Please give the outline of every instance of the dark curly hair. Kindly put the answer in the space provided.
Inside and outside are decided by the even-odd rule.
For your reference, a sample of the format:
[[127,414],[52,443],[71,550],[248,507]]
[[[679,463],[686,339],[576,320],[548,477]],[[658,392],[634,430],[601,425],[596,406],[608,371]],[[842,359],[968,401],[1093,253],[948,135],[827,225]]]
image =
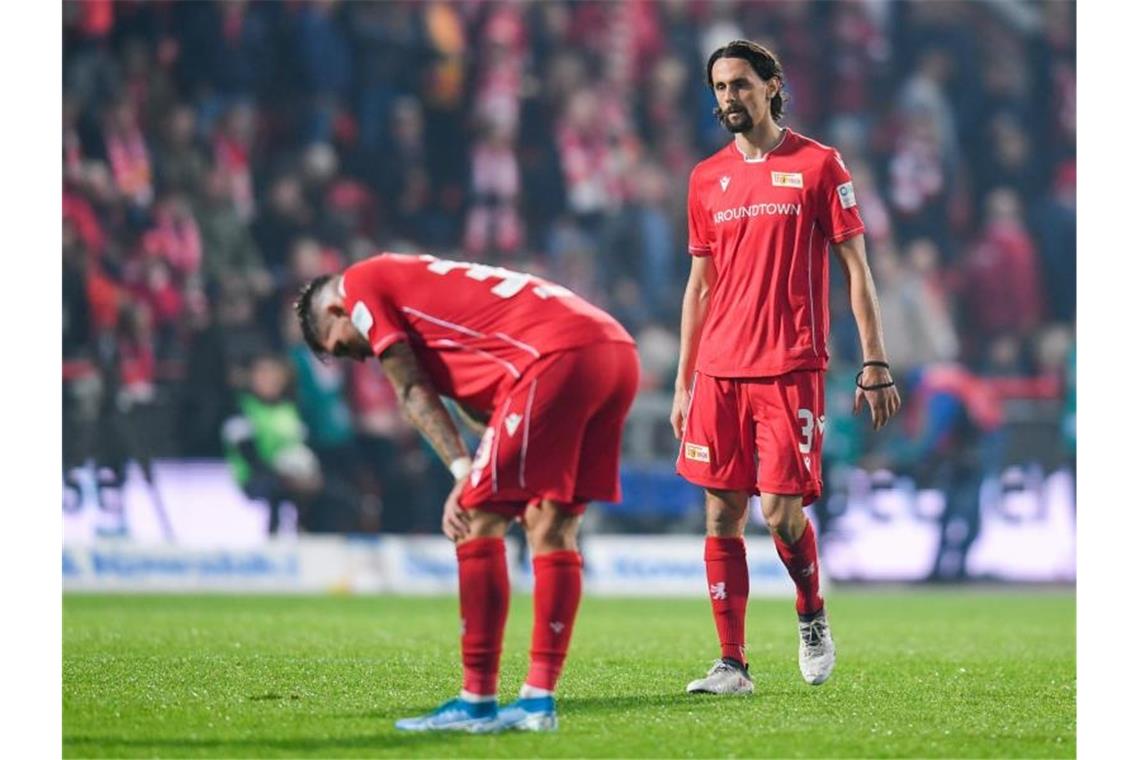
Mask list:
[[303,338],[310,349],[316,356],[323,359],[326,355],[325,350],[321,343],[317,328],[316,317],[313,307],[313,301],[317,293],[335,277],[330,274],[324,274],[312,280],[302,288],[293,304],[294,311],[300,323]]
[[734,40],[714,51],[708,59],[706,70],[707,82],[710,88],[713,88],[712,71],[714,63],[721,58],[739,58],[748,61],[761,79],[767,81],[775,77],[780,80],[779,89],[771,101],[771,112],[774,120],[779,121],[782,117],[787,94],[783,86],[783,69],[776,55],[765,47],[748,40]]

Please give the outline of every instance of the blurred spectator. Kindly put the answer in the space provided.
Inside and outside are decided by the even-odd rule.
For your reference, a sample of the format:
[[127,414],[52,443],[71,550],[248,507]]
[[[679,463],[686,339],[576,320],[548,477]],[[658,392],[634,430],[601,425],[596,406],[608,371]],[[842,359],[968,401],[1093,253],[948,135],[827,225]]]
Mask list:
[[172,192],[161,197],[154,210],[154,225],[143,234],[142,244],[144,256],[149,259],[162,260],[183,281],[197,273],[201,267],[203,258],[202,243],[199,227],[186,197],[179,193]]
[[249,374],[249,390],[238,394],[235,414],[226,421],[222,433],[230,466],[238,483],[249,498],[266,501],[269,508],[268,533],[277,533],[281,507],[285,501],[291,501],[300,511],[302,525],[311,526],[314,519],[313,509],[323,485],[320,463],[306,443],[306,432],[296,407],[286,394],[289,378],[285,364],[275,356],[265,355],[253,360]]
[[890,354],[892,366],[902,375],[921,365],[956,360],[958,352],[958,340],[949,307],[948,296],[941,284],[939,269],[939,253],[933,242],[927,239],[917,239],[909,244],[901,256],[888,249],[881,250],[875,259],[876,272],[884,335],[890,335]]
[[293,241],[300,236],[314,233],[316,228],[316,213],[305,196],[300,178],[295,173],[283,173],[275,178],[270,184],[266,200],[252,229],[253,236],[268,265],[279,279],[285,268]]
[[138,122],[136,108],[128,98],[123,97],[106,107],[103,120],[103,148],[118,192],[131,204],[144,209],[149,206],[154,196],[153,175],[150,151]]
[[224,183],[224,191],[240,220],[244,223],[252,218],[255,207],[252,174],[252,155],[256,127],[254,110],[249,104],[239,103],[227,109],[214,139],[214,181]]
[[980,237],[964,263],[963,298],[973,323],[983,338],[1007,331],[1023,334],[1041,325],[1043,310],[1039,263],[1033,242],[1023,223],[1021,205],[1017,195],[1010,189],[1000,188],[990,193],[985,202],[985,226]]
[[303,135],[304,140],[315,142],[331,142],[335,123],[344,104],[349,99],[352,74],[351,50],[348,36],[342,22],[342,5],[334,0],[316,0],[304,4],[299,10],[297,22],[297,46],[300,59],[302,81],[309,99],[309,113]]
[[163,124],[162,137],[156,149],[157,174],[161,191],[198,192],[209,169],[209,164],[196,140],[196,117],[192,108],[185,105],[177,105],[167,114]]
[[203,121],[209,126],[229,104],[254,98],[267,88],[275,72],[275,48],[272,42],[267,16],[273,13],[273,3],[250,3],[245,0],[224,0],[224,2],[174,4],[177,21],[175,25],[181,49],[178,59],[178,74],[187,92],[200,99]]
[[216,169],[206,176],[202,190],[202,202],[196,213],[200,223],[203,253],[202,270],[208,287],[217,288],[225,281],[238,281],[256,297],[266,296],[272,284],[249,228],[234,209],[226,174]]

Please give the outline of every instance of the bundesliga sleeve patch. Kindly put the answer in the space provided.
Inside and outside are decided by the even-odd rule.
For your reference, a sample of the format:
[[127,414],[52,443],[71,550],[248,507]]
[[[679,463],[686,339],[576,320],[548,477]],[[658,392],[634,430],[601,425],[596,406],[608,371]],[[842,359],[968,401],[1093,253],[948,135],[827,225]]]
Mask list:
[[837,192],[842,208],[847,209],[854,207],[856,204],[856,200],[853,188],[853,183],[849,181],[838,185]]
[[366,305],[362,302],[357,302],[352,311],[351,316],[352,323],[365,338],[369,338],[369,332],[374,323],[374,319]]

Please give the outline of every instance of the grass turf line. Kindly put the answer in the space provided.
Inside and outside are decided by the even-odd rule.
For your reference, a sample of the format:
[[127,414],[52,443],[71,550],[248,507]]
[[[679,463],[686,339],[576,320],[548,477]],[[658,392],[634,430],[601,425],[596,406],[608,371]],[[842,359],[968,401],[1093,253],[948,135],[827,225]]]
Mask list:
[[[1075,602],[1073,593],[948,590],[858,592],[834,589],[827,601],[839,655],[836,672],[826,685],[810,688],[798,675],[795,612],[790,601],[750,601],[748,633],[756,695],[732,698],[685,695],[684,685],[707,669],[718,650],[707,600],[584,599],[560,693],[560,729],[556,734],[418,735],[394,731],[393,720],[425,711],[456,694],[460,681],[457,604],[455,598],[207,596],[64,596],[63,747],[64,757],[250,757],[449,756],[482,757],[1075,757]],[[531,611],[529,596],[513,597],[502,667],[502,698],[513,696],[525,675]]]

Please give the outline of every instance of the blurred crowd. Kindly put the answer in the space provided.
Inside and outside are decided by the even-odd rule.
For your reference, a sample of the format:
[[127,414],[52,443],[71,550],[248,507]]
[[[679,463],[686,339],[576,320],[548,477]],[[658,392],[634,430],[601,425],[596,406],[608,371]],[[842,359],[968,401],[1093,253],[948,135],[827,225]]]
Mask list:
[[[903,386],[907,415],[890,434],[874,437],[846,410],[861,355],[839,267],[833,267],[833,324],[827,442],[829,462],[907,470],[961,456],[1000,461],[1012,420],[1046,411],[1055,460],[1074,457],[1076,108],[1075,9],[1067,2],[758,2],[698,0],[604,2],[448,1],[116,2],[91,0],[63,4],[63,255],[65,472],[94,456],[108,489],[121,483],[124,461],[159,456],[226,456],[250,498],[298,504],[303,529],[316,530],[432,529],[448,476],[404,421],[376,365],[321,365],[306,352],[288,306],[302,282],[380,251],[428,252],[545,274],[612,312],[639,339],[647,393],[671,391],[677,360],[680,298],[687,272],[685,194],[688,171],[729,139],[716,120],[703,69],[709,52],[732,38],[749,38],[771,47],[783,61],[790,98],[784,124],[840,149],[855,180],[894,373]],[[382,512],[393,499],[412,508]]]

